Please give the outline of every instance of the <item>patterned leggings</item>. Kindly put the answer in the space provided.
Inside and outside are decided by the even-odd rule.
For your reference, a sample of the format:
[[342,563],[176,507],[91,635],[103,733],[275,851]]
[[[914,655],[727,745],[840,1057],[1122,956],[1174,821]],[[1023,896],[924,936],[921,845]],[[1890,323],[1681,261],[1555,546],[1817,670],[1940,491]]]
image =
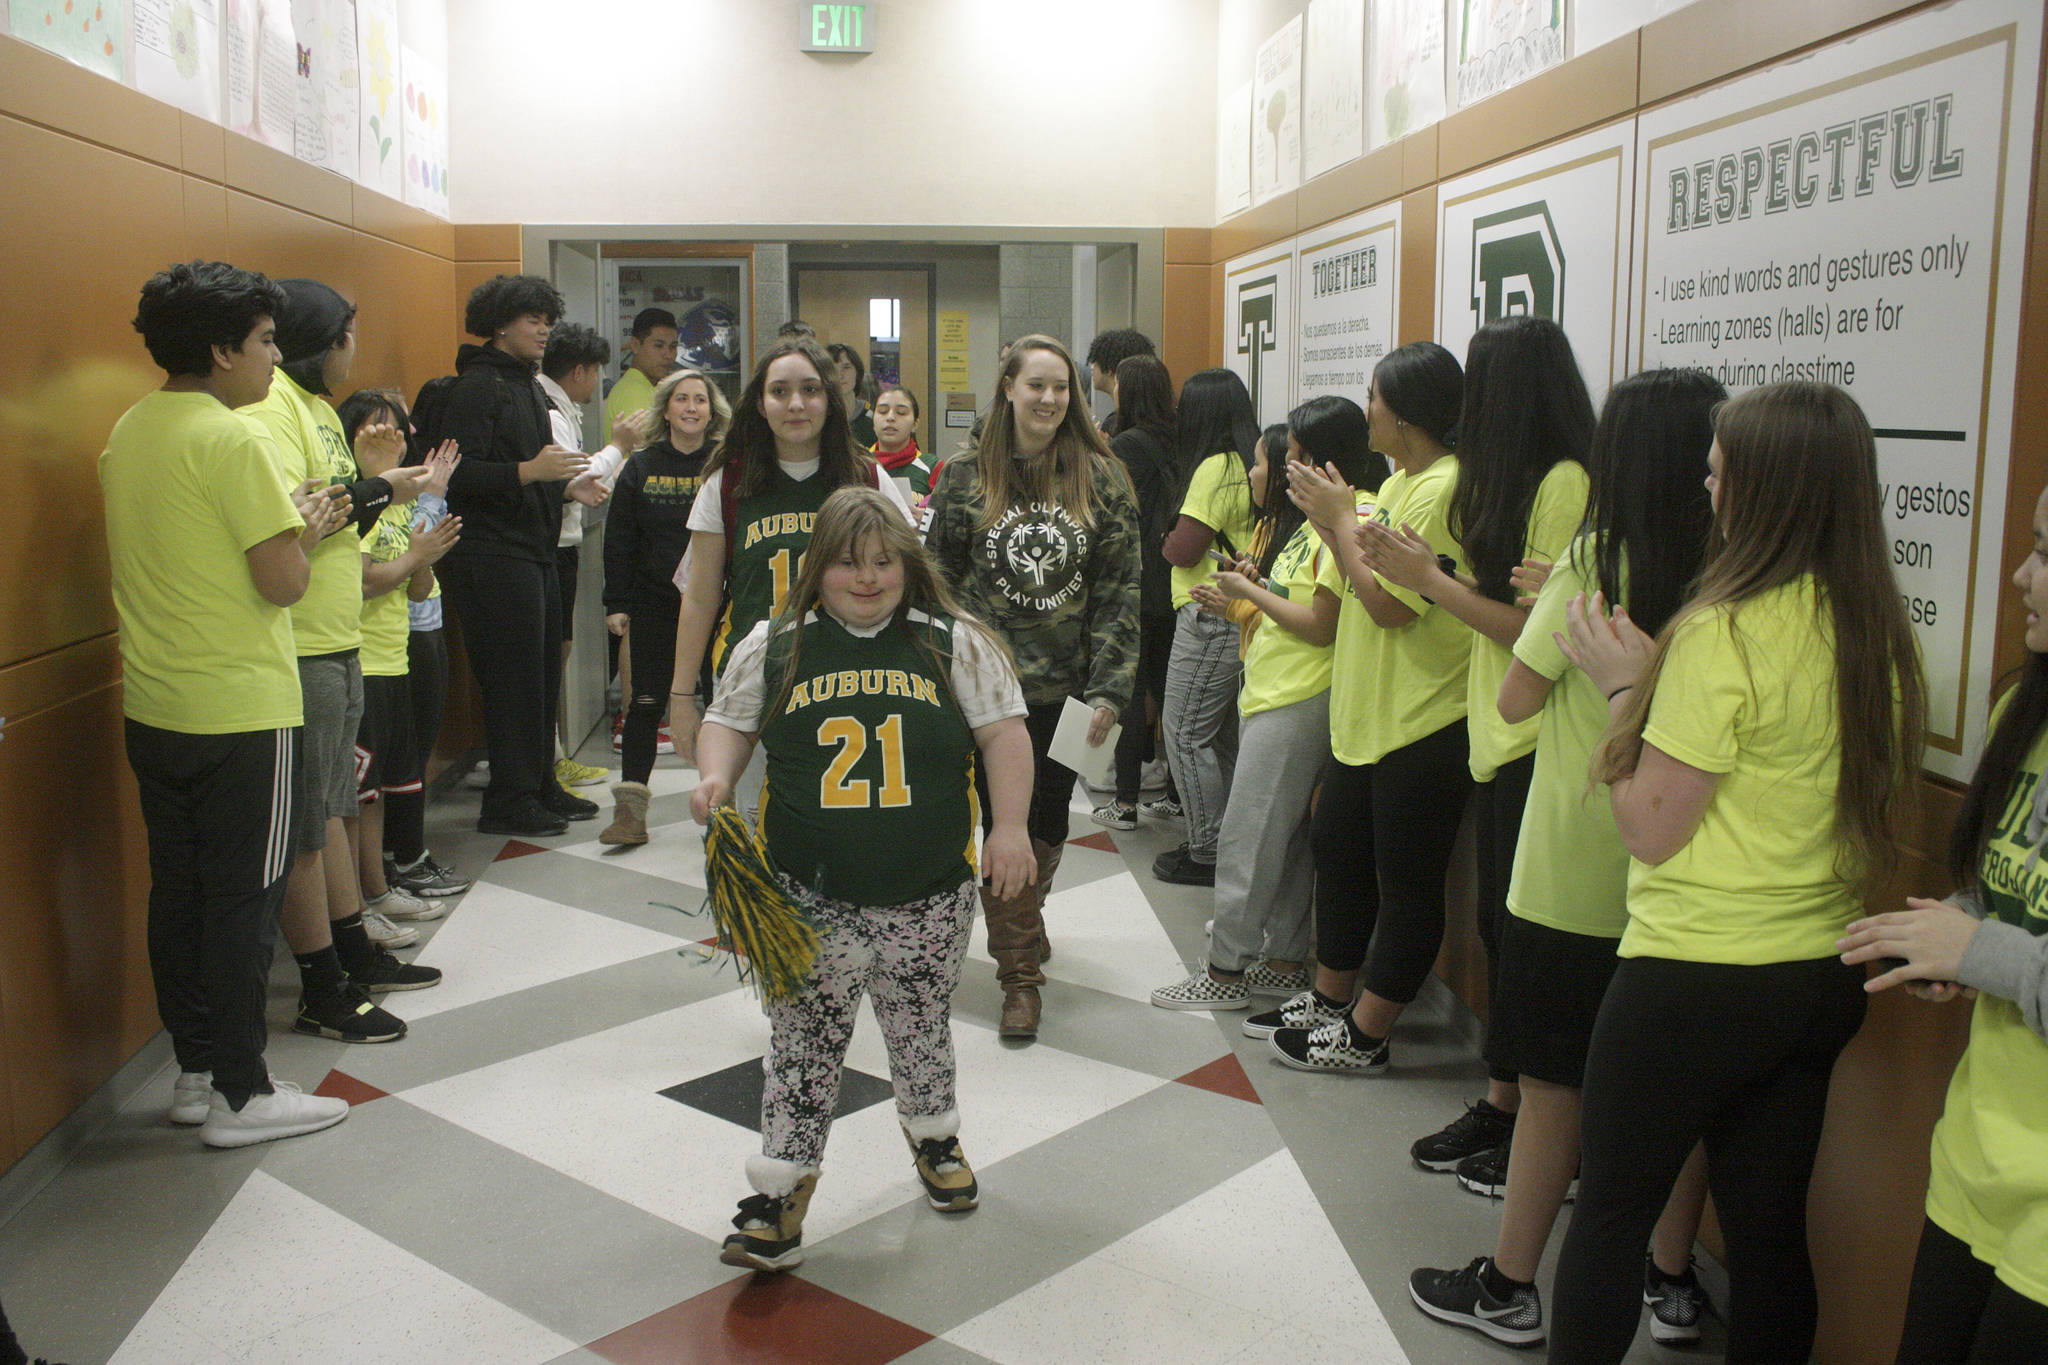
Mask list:
[[951,1114],[955,1107],[955,1059],[950,1030],[950,998],[959,981],[978,899],[974,881],[926,899],[888,907],[862,907],[824,898],[784,876],[780,882],[820,929],[821,945],[805,989],[795,1000],[763,1006],[771,1024],[771,1046],[762,1101],[763,1154],[811,1168],[820,1164],[837,1100],[844,1060],[863,993],[869,994],[886,1045],[898,1111],[907,1120]]

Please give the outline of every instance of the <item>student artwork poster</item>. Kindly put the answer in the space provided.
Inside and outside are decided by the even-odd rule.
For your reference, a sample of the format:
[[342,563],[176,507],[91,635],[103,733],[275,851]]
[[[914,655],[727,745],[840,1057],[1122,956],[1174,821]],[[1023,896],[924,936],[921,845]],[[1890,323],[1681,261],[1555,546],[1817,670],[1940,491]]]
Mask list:
[[1256,205],[1297,187],[1301,179],[1301,70],[1303,17],[1297,15],[1261,45],[1255,59],[1254,100],[1251,133],[1252,201]]
[[286,153],[294,150],[297,99],[296,46],[288,0],[224,0],[225,122],[228,128]]
[[1565,58],[1565,0],[1456,0],[1460,29],[1453,83],[1459,109],[1518,84],[1545,69],[1560,64]]
[[[1929,769],[1966,781],[1982,742],[1992,678],[2015,384],[2021,273],[2027,217],[2042,9],[2026,0],[1966,0],[1888,26],[1641,116],[1633,340],[1642,366],[1698,366],[1735,391],[1792,378],[1837,384],[1858,400],[1876,433],[1893,570],[1920,643],[1929,684]],[[1940,355],[1942,383],[1928,383],[1928,356]]]
[[1374,149],[1442,120],[1445,113],[1445,8],[1441,0],[1380,0],[1371,6],[1369,52],[1372,75],[1367,102],[1368,146]]
[[219,0],[132,0],[135,85],[141,92],[193,114],[217,122],[221,115],[220,30]]
[[85,12],[61,0],[10,0],[8,11],[11,35],[117,81],[123,79],[130,25],[128,0],[101,0]]
[[1364,147],[1364,92],[1365,0],[1311,0],[1307,15],[1303,84],[1302,178],[1311,179],[1362,154]]

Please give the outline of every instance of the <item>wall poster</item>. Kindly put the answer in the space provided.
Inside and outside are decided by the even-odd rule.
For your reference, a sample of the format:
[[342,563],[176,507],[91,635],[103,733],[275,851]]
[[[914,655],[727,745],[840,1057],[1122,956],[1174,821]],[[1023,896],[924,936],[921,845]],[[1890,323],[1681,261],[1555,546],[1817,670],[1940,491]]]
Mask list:
[[1879,471],[1895,575],[1929,670],[1930,770],[1967,780],[1985,733],[1999,596],[2013,407],[2042,9],[2028,0],[1960,0],[1642,115],[1634,350],[1644,365],[1696,365],[1736,390],[1793,378],[1832,382],[1858,399],[1878,437]]
[[360,81],[358,174],[359,182],[392,198],[405,198],[399,93],[401,49],[397,0],[357,0],[357,65]]
[[448,136],[447,79],[439,67],[421,57],[411,47],[403,47],[401,56],[403,148],[403,201],[448,218]]
[[1462,358],[1472,335],[1482,324],[1518,313],[1555,318],[1566,330],[1596,404],[1624,370],[1628,264],[1634,190],[1635,125],[1632,119],[1605,126],[1440,185],[1436,339]]
[[1376,0],[1371,9],[1370,59],[1372,75],[1368,105],[1368,146],[1375,149],[1443,119],[1445,112],[1445,7],[1442,0]]
[[98,0],[86,11],[65,0],[10,0],[8,10],[12,36],[58,55],[116,81],[123,80],[129,29],[128,0]]
[[1255,57],[1254,96],[1251,133],[1252,203],[1260,204],[1297,187],[1301,179],[1301,66],[1303,18],[1298,14],[1262,44]]
[[1365,0],[1310,0],[1307,15],[1303,81],[1303,128],[1302,177],[1309,180],[1361,155],[1364,150],[1364,120]]
[[1251,207],[1251,126],[1253,87],[1250,81],[1222,96],[1218,108],[1216,167],[1216,215],[1219,221]]
[[1398,199],[1302,234],[1297,240],[1295,286],[1296,339],[1292,402],[1297,404],[1313,396],[1335,393],[1366,407],[1373,368],[1397,342],[1401,203]]
[[225,0],[224,31],[225,124],[229,129],[288,153],[294,150],[297,98],[296,49],[288,0]]
[[1457,108],[1463,108],[1513,86],[1565,59],[1565,0],[1452,0],[1459,26],[1456,62],[1453,77]]
[[132,0],[135,87],[141,92],[200,117],[219,123],[221,114],[221,33],[219,0]]
[[1226,365],[1244,379],[1261,426],[1283,421],[1292,403],[1294,391],[1293,370],[1296,348],[1293,317],[1294,244],[1291,240],[1272,245],[1226,263],[1224,282],[1223,353]]
[[297,56],[298,96],[293,149],[298,158],[354,179],[358,166],[358,61],[353,0],[292,0],[291,15]]

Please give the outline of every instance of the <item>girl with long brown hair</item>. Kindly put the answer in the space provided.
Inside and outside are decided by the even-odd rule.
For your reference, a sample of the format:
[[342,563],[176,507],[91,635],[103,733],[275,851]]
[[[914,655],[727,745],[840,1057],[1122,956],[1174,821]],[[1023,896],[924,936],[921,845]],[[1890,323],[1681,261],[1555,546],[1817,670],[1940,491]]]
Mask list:
[[781,883],[820,932],[820,950],[796,998],[766,1003],[773,1034],[762,1099],[762,1153],[746,1163],[753,1194],[742,1200],[720,1259],[759,1270],[785,1270],[802,1260],[801,1226],[822,1161],[847,1049],[863,995],[869,995],[887,1047],[900,1120],[930,1204],[947,1213],[975,1208],[978,1184],[960,1149],[949,1004],[965,958],[975,902],[976,779],[989,791],[992,822],[979,867],[998,898],[1028,893],[1035,870],[1024,821],[1033,776],[1024,700],[1003,644],[955,604],[893,499],[858,486],[837,489],[820,509],[804,564],[782,612],[736,643],[701,731],[692,812],[701,824],[731,799],[757,739],[765,751],[772,799],[761,811],[762,846]]
[[1080,380],[1074,361],[1057,341],[1034,333],[1012,343],[977,452],[947,462],[933,490],[927,548],[963,603],[1005,640],[1018,660],[1037,771],[1028,827],[1037,859],[1037,887],[1009,896],[983,890],[990,948],[1005,993],[1000,1029],[1004,1037],[1035,1038],[1040,1018],[1041,964],[1050,952],[1043,925],[1044,898],[1064,850],[1075,773],[1046,756],[1066,698],[1078,697],[1095,710],[1087,741],[1098,746],[1131,699],[1137,660],[1139,571],[1137,510],[1129,479],[1079,400]]
[[1629,920],[1585,1063],[1580,1200],[1558,1264],[1552,1357],[1576,1362],[1620,1362],[1640,1318],[1643,1246],[1692,1147],[1705,1141],[1716,1208],[1732,1245],[1728,1358],[1805,1360],[1817,1317],[1804,1210],[1833,1064],[1864,1018],[1863,972],[1838,960],[1836,942],[1895,864],[1895,831],[1922,741],[1926,694],[1914,640],[1890,569],[1871,429],[1852,398],[1830,385],[1788,382],[1750,391],[1717,410],[1708,470],[1719,541],[1694,592],[1654,640],[1598,593],[1570,605],[1568,654],[1606,698],[1612,719],[1591,771],[1608,789],[1617,828],[1630,855]]

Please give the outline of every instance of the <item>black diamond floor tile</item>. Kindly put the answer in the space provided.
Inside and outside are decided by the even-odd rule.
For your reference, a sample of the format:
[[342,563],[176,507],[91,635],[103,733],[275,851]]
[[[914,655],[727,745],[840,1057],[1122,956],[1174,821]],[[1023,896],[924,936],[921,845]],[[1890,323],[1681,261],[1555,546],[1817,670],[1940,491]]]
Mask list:
[[[760,1131],[760,1109],[764,1078],[761,1058],[753,1058],[724,1069],[659,1091],[662,1096],[756,1132]],[[848,1067],[844,1069],[833,1118],[842,1118],[894,1097],[890,1081]]]

